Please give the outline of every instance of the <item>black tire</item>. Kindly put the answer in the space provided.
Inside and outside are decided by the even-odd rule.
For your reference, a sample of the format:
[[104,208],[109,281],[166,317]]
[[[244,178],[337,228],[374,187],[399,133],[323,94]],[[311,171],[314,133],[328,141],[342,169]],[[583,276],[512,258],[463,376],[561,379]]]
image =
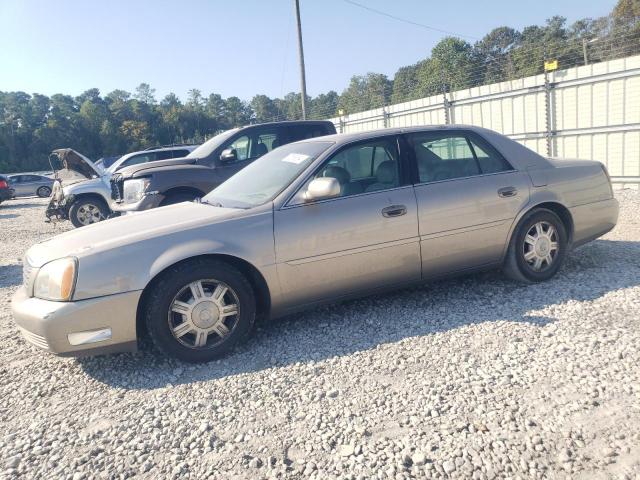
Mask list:
[[165,206],[171,205],[184,202],[190,202],[194,200],[200,196],[195,194],[189,193],[176,193],[168,195],[165,199],[161,200],[163,201],[159,204],[160,207]]
[[42,198],[46,198],[50,197],[51,193],[51,188],[46,186],[41,186],[43,187],[38,188],[36,193],[38,197]]
[[[68,216],[73,225],[77,228],[101,221],[109,217],[110,210],[104,201],[95,197],[87,197],[83,198],[81,197],[74,202],[69,209]],[[97,217],[100,218],[88,223],[87,224],[85,210],[89,209],[93,210],[93,208],[97,209]]]
[[[143,316],[148,333],[156,347],[165,354],[190,363],[208,362],[226,354],[250,335],[254,328],[256,304],[253,288],[244,276],[235,268],[227,263],[211,259],[195,259],[177,265],[162,274],[160,278],[151,285],[151,289],[145,301]],[[182,316],[171,309],[174,300],[194,282],[205,283],[211,279],[229,288],[229,293],[237,304],[237,314],[226,317],[228,332],[223,336],[210,331],[205,346],[188,345],[193,338],[196,343],[197,332],[186,330],[179,339],[171,330],[187,322],[187,316]],[[207,298],[212,299],[213,292],[206,292],[203,288],[204,296],[201,301],[205,303]],[[191,305],[198,303],[194,301]]]
[[[540,208],[528,212],[518,223],[511,240],[503,269],[504,273],[511,279],[526,283],[536,283],[551,279],[561,267],[568,252],[568,236],[566,227],[558,215],[549,210]],[[525,257],[525,250],[534,248],[525,243],[525,238],[535,228],[537,224],[552,225],[556,233],[555,239],[558,247],[550,265],[546,261],[538,271]]]

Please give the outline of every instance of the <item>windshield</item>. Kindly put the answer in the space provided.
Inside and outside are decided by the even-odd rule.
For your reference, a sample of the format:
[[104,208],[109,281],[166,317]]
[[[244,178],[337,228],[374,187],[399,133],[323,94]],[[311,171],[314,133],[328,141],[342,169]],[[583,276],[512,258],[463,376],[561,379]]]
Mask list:
[[314,159],[331,146],[332,142],[318,142],[296,143],[282,146],[264,155],[236,174],[223,183],[203,198],[203,202],[215,205],[233,208],[248,208],[259,205],[272,200],[312,163]]
[[107,168],[104,170],[108,173],[114,173],[117,167],[118,168],[126,159],[124,156],[117,160]]
[[204,143],[199,146],[189,154],[188,153],[187,158],[205,158],[212,154],[212,152],[224,142],[228,139],[239,130],[239,128],[235,128],[221,133],[213,137]]

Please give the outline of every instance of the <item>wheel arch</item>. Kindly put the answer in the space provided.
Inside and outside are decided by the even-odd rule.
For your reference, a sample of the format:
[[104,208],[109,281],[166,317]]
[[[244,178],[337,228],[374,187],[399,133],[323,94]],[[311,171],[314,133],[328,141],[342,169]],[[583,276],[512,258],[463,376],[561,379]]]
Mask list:
[[162,191],[162,196],[166,198],[172,195],[181,194],[191,194],[197,197],[201,197],[206,194],[196,187],[188,186],[178,186],[176,187],[172,187],[163,192]]
[[546,209],[551,211],[558,215],[567,230],[568,240],[569,247],[572,245],[574,236],[574,220],[568,208],[559,201],[555,199],[542,199],[537,202],[526,206],[521,211],[512,223],[507,239],[509,240],[505,244],[502,257],[503,261],[506,257],[514,235],[516,234],[518,224],[527,214],[536,209]]
[[70,194],[73,195],[73,202],[71,203],[76,203],[77,201],[89,198],[93,198],[102,201],[110,211],[110,206],[108,200],[104,198],[104,196],[99,193],[95,192],[81,192],[76,194]]
[[573,241],[574,231],[574,223],[572,215],[568,208],[559,202],[555,201],[548,201],[539,203],[529,209],[527,213],[534,209],[546,209],[555,213],[562,221],[566,229],[568,237],[568,244],[571,245]]
[[143,290],[139,300],[136,315],[136,330],[138,339],[146,333],[146,328],[143,315],[149,295],[157,281],[170,269],[180,264],[198,259],[213,259],[221,261],[233,266],[241,272],[249,282],[253,288],[256,299],[256,314],[261,319],[268,318],[271,306],[271,294],[266,281],[261,272],[253,265],[249,262],[241,258],[232,255],[224,254],[202,254],[183,259],[165,267],[154,276],[147,284]]

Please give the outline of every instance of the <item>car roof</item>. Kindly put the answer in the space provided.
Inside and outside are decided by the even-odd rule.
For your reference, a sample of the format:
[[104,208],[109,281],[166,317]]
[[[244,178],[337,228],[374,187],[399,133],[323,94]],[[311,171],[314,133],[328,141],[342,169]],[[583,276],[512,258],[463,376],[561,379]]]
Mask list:
[[242,129],[255,127],[270,126],[282,126],[305,125],[325,125],[329,124],[335,127],[332,121],[328,120],[289,120],[291,121],[269,122],[261,123],[246,125],[237,128]]
[[118,160],[121,159],[129,158],[134,155],[139,154],[144,154],[156,152],[161,151],[184,150],[193,151],[198,145],[184,145],[182,146],[163,147],[145,150],[136,151],[125,154],[118,158]]
[[364,140],[386,135],[396,135],[406,133],[435,131],[450,130],[465,130],[474,131],[478,133],[487,132],[491,131],[480,127],[471,125],[457,124],[443,124],[441,125],[417,126],[411,127],[387,128],[349,133],[339,133],[302,140],[297,143],[320,141],[330,141],[339,144],[348,143],[360,140]]

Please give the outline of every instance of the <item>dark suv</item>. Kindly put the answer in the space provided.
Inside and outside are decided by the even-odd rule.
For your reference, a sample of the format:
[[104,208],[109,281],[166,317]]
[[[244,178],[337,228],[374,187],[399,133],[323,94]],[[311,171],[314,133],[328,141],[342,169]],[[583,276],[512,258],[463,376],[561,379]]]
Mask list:
[[186,158],[152,162],[125,168],[114,174],[111,179],[112,199],[112,210],[122,213],[149,209],[195,199],[203,196],[256,159],[278,146],[297,141],[337,133],[331,121],[289,121],[254,125],[228,130],[212,138],[194,150]]

